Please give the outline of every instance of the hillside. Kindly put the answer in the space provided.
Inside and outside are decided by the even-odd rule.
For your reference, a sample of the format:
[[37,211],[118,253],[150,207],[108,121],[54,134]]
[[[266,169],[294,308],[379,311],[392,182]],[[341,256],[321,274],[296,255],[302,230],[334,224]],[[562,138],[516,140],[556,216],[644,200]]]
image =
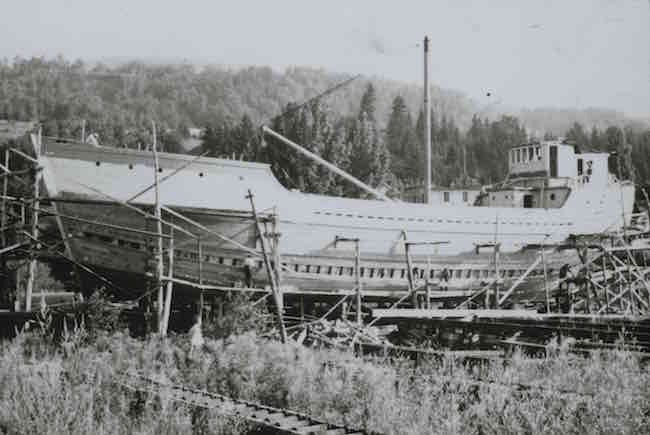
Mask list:
[[[270,162],[283,183],[313,191],[354,194],[332,179],[321,185],[322,174],[291,153],[283,155],[262,149],[256,129],[263,123],[272,124],[293,139],[324,155],[362,179],[375,185],[386,184],[399,191],[405,186],[422,181],[423,120],[421,110],[422,87],[377,77],[361,77],[321,99],[280,120],[273,117],[353,77],[349,75],[304,67],[293,67],[280,72],[264,67],[197,66],[186,64],[157,64],[137,62],[86,64],[82,61],[71,62],[62,57],[4,60],[0,65],[0,119],[41,121],[45,135],[80,137],[82,120],[86,120],[86,132],[98,133],[102,145],[137,147],[151,142],[151,120],[157,123],[160,143],[166,151],[182,152],[190,128],[204,128],[203,146],[216,154]],[[630,130],[627,136],[635,155],[635,173],[645,182],[648,178],[648,125],[628,119],[621,113],[604,109],[513,109],[504,114],[500,105],[482,106],[459,91],[440,88],[434,85],[432,89],[433,180],[439,184],[448,184],[466,175],[484,182],[494,182],[506,176],[505,153],[508,147],[526,140],[531,135],[577,136],[582,146],[613,151],[620,146],[620,132],[609,131],[609,127],[625,125]]]

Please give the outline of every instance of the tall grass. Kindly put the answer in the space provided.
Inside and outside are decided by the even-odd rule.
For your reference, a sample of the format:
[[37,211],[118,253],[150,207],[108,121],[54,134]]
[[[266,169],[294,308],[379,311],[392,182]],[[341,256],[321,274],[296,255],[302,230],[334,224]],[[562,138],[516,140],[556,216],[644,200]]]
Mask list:
[[[253,428],[239,419],[211,411],[200,412],[162,398],[131,392],[114,383],[116,373],[131,369],[174,383],[183,383],[234,397],[304,412],[323,419],[385,433],[415,434],[592,433],[650,433],[650,372],[634,355],[621,351],[594,354],[587,358],[573,356],[563,351],[545,359],[530,359],[518,354],[505,365],[500,362],[470,367],[453,360],[425,361],[415,368],[406,360],[360,359],[348,352],[325,349],[308,349],[295,344],[284,345],[248,333],[217,340],[208,339],[204,348],[191,350],[188,336],[136,340],[123,333],[97,334],[90,343],[81,331],[65,335],[62,343],[54,344],[36,334],[23,334],[0,347],[0,432],[15,433],[247,433]],[[511,384],[535,385],[531,390],[517,391]]]

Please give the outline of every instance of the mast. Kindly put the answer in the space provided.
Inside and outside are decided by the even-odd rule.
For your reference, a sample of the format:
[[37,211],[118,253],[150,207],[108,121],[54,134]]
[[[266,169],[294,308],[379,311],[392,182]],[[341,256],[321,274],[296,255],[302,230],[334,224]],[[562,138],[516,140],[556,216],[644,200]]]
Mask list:
[[426,203],[430,205],[431,189],[431,120],[430,99],[429,74],[429,39],[427,35],[424,38],[424,101],[425,123],[425,143],[426,155],[425,190],[426,188],[425,199]]

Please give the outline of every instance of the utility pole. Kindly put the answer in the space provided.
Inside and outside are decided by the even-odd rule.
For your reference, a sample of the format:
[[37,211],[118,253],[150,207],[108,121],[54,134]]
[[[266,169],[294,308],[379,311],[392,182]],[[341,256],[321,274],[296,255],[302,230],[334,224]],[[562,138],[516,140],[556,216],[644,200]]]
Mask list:
[[426,203],[430,205],[431,195],[431,121],[430,98],[429,73],[429,40],[428,36],[424,36],[424,95],[425,135],[426,162],[425,185],[426,190],[425,197]]

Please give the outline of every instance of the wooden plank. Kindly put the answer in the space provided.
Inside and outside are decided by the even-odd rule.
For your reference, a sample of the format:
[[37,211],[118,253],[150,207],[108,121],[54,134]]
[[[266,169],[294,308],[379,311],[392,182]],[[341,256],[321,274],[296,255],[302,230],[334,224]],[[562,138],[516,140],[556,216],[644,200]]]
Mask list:
[[430,310],[422,309],[372,309],[372,316],[375,317],[398,319],[457,319],[469,317],[494,318],[516,318],[537,319],[541,318],[539,313],[528,310],[487,309],[469,310],[471,309],[434,309]]

